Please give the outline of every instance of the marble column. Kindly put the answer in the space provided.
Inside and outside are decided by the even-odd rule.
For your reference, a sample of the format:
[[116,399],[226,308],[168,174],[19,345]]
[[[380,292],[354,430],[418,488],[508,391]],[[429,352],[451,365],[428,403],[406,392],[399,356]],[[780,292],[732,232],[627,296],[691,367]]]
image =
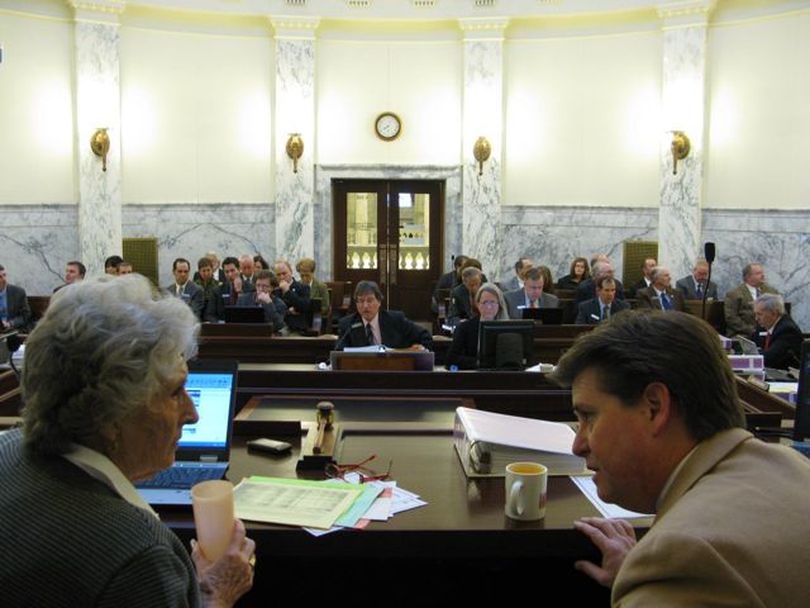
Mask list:
[[[276,256],[289,259],[293,263],[302,257],[314,257],[314,162],[315,126],[315,44],[314,33],[320,19],[303,17],[272,17],[271,21],[275,29],[276,49],[275,112],[275,227]],[[303,140],[303,155],[297,162],[297,173],[286,151],[288,138],[296,132]]]
[[[79,257],[88,269],[88,275],[103,275],[105,257],[122,253],[121,193],[121,151],[118,18],[127,3],[123,0],[95,0],[91,2],[71,0],[75,15],[76,132],[78,156],[78,221]],[[106,161],[106,172],[102,167],[102,160],[93,153],[90,147],[90,139],[99,127],[107,129],[110,145]]]
[[[665,135],[662,139],[660,162],[659,262],[670,268],[674,280],[690,273],[696,257],[702,254],[701,229],[701,194],[703,182],[704,127],[707,20],[714,2],[702,0],[672,3],[658,8],[663,25],[662,105]],[[685,159],[677,161],[677,173],[673,173],[672,134],[674,130],[684,131],[691,142],[691,151]]]
[[[503,114],[503,32],[508,23],[507,19],[471,19],[459,19],[459,24],[464,33],[464,69],[462,160],[463,173],[462,184],[462,215],[463,235],[462,250],[453,253],[462,253],[479,259],[485,272],[494,280],[502,265],[501,193]],[[476,140],[483,136],[490,142],[492,151],[481,172],[473,154],[473,150]]]

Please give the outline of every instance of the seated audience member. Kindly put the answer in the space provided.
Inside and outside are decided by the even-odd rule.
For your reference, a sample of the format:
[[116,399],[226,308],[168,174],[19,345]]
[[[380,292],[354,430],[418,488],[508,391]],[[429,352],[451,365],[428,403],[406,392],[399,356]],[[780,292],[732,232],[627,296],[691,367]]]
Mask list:
[[127,261],[122,260],[118,268],[118,275],[121,276],[133,273],[133,267],[131,263]]
[[282,299],[287,307],[286,323],[290,330],[296,332],[301,332],[309,329],[306,314],[310,312],[311,306],[310,287],[296,280],[293,275],[291,266],[287,260],[276,260],[274,266],[275,272],[279,285],[274,294]]
[[549,294],[553,294],[555,289],[555,282],[553,276],[549,267],[545,265],[540,265],[536,267],[539,268],[543,276],[544,282],[544,293]]
[[120,265],[123,261],[122,257],[118,255],[113,255],[106,258],[104,266],[105,266],[105,274],[116,275],[120,274]]
[[514,265],[514,276],[508,280],[501,283],[504,292],[517,290],[523,288],[523,276],[526,270],[535,265],[534,262],[529,258],[524,256],[519,258]]
[[219,322],[224,320],[225,306],[236,306],[239,297],[242,293],[242,282],[239,273],[239,259],[229,256],[224,259],[222,263],[223,270],[225,274],[226,281],[213,291],[205,313],[205,321],[214,323]]
[[[207,251],[204,256],[210,260],[213,273],[213,278],[220,284],[224,283],[226,279],[225,274],[217,254],[215,251]],[[193,277],[195,284],[200,278],[198,270]]]
[[771,368],[786,369],[791,366],[796,367],[800,366],[800,357],[803,338],[801,330],[797,325],[786,313],[782,296],[775,294],[762,294],[756,300],[754,306],[755,316],[758,328],[755,334],[754,339],[763,354],[765,366]]
[[188,304],[197,319],[201,319],[204,301],[204,296],[202,288],[190,280],[190,262],[183,258],[176,258],[173,262],[172,270],[175,280],[173,284],[165,288],[167,292],[181,299]]
[[[66,286],[84,280],[86,273],[86,267],[82,262],[75,260],[68,262],[65,267],[64,284],[57,287],[53,290],[54,293]],[[117,268],[114,274],[117,274]]]
[[745,430],[745,418],[731,369],[716,333],[706,322],[687,314],[653,312],[649,314],[621,314],[578,339],[562,357],[552,377],[572,391],[572,403],[579,425],[572,448],[595,472],[594,481],[600,499],[634,511],[655,514],[654,524],[637,543],[632,525],[621,519],[584,518],[574,523],[602,553],[601,565],[581,560],[574,566],[601,584],[612,588],[612,606],[804,606],[810,593],[810,553],[800,540],[810,535],[806,491],[810,483],[810,460],[787,447],[760,441]]
[[460,369],[476,369],[478,365],[478,349],[479,321],[504,320],[508,318],[502,292],[494,284],[486,283],[479,288],[475,296],[476,315],[458,325],[454,330],[452,343],[446,355],[446,368],[456,367]]
[[777,290],[765,283],[765,277],[762,265],[757,263],[750,263],[743,268],[743,282],[726,294],[724,302],[724,310],[728,336],[741,335],[748,337],[754,332],[756,325],[753,306],[755,299],[764,293],[778,294]]
[[321,301],[321,314],[325,319],[329,314],[331,302],[328,288],[326,284],[318,280],[315,276],[316,263],[314,259],[308,258],[303,258],[296,263],[296,269],[299,274],[302,284],[309,287],[311,300],[318,299]]
[[504,297],[507,307],[507,313],[510,319],[522,319],[522,308],[557,308],[559,304],[558,298],[552,294],[544,293],[544,273],[539,267],[532,267],[524,273],[524,288],[505,293]]
[[557,281],[557,289],[572,290],[576,290],[580,283],[590,277],[588,262],[584,257],[576,257],[571,264],[569,273]]
[[577,317],[575,323],[578,325],[594,325],[609,320],[616,314],[621,311],[630,309],[630,305],[625,301],[615,299],[616,293],[615,280],[607,276],[603,276],[598,280],[596,288],[597,297],[579,304]]
[[377,284],[372,281],[359,281],[355,289],[354,296],[357,312],[341,319],[339,325],[339,338],[335,350],[341,351],[348,347],[360,347],[372,345],[383,345],[390,348],[421,350],[431,350],[433,345],[431,336],[428,330],[407,319],[402,312],[381,310],[382,294]]
[[642,276],[637,282],[628,288],[627,293],[627,297],[636,299],[638,291],[650,287],[653,281],[652,276],[653,270],[658,264],[655,258],[649,257],[644,259],[641,266]]
[[241,292],[255,291],[255,263],[252,256],[246,255],[242,255],[239,259],[239,277],[241,281]]
[[261,270],[255,274],[255,291],[244,293],[239,296],[237,306],[260,306],[264,310],[265,322],[272,324],[274,333],[288,334],[285,322],[285,318],[287,307],[281,298],[273,294],[273,289],[279,285],[273,272],[268,270]]
[[221,296],[221,292],[218,291],[219,284],[213,277],[213,267],[209,257],[203,257],[198,260],[198,269],[196,275],[198,278],[193,281],[203,290],[203,311],[207,310],[212,297],[216,295]]
[[462,272],[462,284],[453,289],[451,293],[451,298],[447,321],[448,325],[455,327],[461,322],[472,317],[477,314],[474,302],[475,295],[483,282],[481,270],[474,267],[467,267]]
[[433,313],[438,313],[439,307],[443,302],[445,292],[449,293],[453,289],[461,283],[460,270],[463,265],[469,257],[463,255],[459,255],[454,258],[453,263],[454,266],[453,270],[446,273],[441,276],[438,281],[432,297],[432,304],[431,308]]
[[709,274],[709,264],[705,259],[699,258],[695,263],[691,274],[679,279],[676,283],[676,289],[680,291],[686,299],[697,300],[702,300],[705,294],[707,298],[717,299],[717,285],[713,282],[709,282],[708,289],[706,284]]
[[614,272],[612,264],[603,257],[605,256],[600,256],[591,264],[592,274],[590,278],[581,281],[576,291],[576,304],[596,297],[596,282],[603,276],[608,276],[614,279],[616,286],[616,298],[620,300],[624,300],[624,291],[622,282],[614,276]]
[[666,267],[660,266],[655,266],[651,275],[652,279],[652,283],[649,287],[640,290],[636,293],[637,305],[639,309],[650,308],[667,311],[685,311],[685,304],[683,296],[680,292],[672,289],[670,285],[671,276],[669,271]]
[[467,257],[460,268],[460,277],[465,269],[471,267],[476,268],[482,272],[481,278],[483,283],[489,282],[487,278],[483,271],[481,262],[477,259],[472,257]]
[[253,256],[254,266],[256,272],[263,270],[271,270],[271,269],[267,261],[260,255],[258,254]]
[[7,283],[7,272],[4,266],[0,265],[0,326],[3,331],[12,330],[18,330],[22,332],[28,331],[31,325],[32,317],[25,290],[23,288]]
[[194,404],[184,388],[187,374],[186,362],[196,351],[197,320],[188,308],[171,297],[155,298],[147,278],[136,276],[90,280],[55,294],[42,320],[26,341],[26,358],[21,385],[25,404],[22,427],[0,435],[0,522],[9,533],[0,534],[0,552],[4,557],[0,578],[4,606],[231,606],[252,586],[253,572],[250,561],[256,547],[240,521],[235,522],[226,555],[213,563],[207,560],[194,540],[190,558],[186,548],[137,493],[131,482],[147,478],[172,464],[182,425],[198,421]]

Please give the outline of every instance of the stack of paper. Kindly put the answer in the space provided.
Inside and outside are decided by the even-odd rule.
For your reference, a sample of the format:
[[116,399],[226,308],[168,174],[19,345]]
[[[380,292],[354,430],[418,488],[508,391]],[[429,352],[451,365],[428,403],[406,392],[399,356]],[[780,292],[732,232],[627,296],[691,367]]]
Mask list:
[[584,459],[574,455],[571,449],[575,435],[571,427],[565,424],[513,416],[460,407],[456,411],[454,430],[454,444],[467,476],[504,476],[506,464],[517,461],[531,461],[546,465],[550,475],[578,475],[587,473]]

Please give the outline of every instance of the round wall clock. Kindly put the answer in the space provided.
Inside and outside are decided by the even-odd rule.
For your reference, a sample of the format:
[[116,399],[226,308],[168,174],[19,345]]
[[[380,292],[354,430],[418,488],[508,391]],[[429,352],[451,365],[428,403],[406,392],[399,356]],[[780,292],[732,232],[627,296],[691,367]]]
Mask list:
[[399,137],[402,131],[402,122],[398,115],[391,112],[383,112],[375,118],[374,126],[376,135],[381,139],[385,141],[392,141]]

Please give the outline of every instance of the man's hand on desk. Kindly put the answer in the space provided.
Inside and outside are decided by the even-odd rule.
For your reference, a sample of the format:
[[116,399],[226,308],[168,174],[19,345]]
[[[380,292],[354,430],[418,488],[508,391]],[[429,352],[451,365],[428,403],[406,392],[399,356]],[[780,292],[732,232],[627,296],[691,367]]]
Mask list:
[[611,587],[620,568],[627,554],[636,544],[636,539],[634,529],[627,521],[619,519],[609,519],[588,517],[580,519],[574,522],[574,527],[583,533],[595,544],[602,554],[602,561],[601,566],[582,560],[576,562],[574,567],[606,587]]
[[423,345],[419,344],[411,344],[413,345],[409,346],[407,350],[416,351],[425,351],[426,349]]
[[214,562],[209,561],[202,552],[196,540],[191,540],[192,556],[203,598],[203,605],[207,608],[224,608],[233,606],[240,597],[250,590],[253,584],[255,553],[255,541],[246,537],[246,531],[242,521],[236,519],[230,544],[225,554]]

